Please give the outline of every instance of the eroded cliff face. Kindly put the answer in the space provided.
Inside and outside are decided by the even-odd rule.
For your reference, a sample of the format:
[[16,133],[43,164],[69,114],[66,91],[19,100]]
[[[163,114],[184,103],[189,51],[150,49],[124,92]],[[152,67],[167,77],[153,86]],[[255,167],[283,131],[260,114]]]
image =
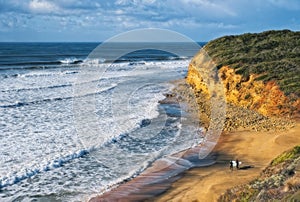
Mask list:
[[[265,83],[262,81],[255,80],[259,75],[251,74],[248,78],[244,78],[240,75],[235,73],[235,70],[227,66],[222,66],[218,71],[218,76],[221,80],[224,87],[224,91],[227,103],[231,103],[235,105],[257,111],[262,114],[268,116],[282,116],[294,117],[299,118],[300,110],[300,99],[294,96],[287,96],[282,92],[278,86],[275,81],[270,81]],[[193,88],[195,92],[199,93],[200,92],[209,97],[209,91],[206,83],[201,72],[198,67],[195,66],[195,62],[192,61],[189,68],[186,80]]]

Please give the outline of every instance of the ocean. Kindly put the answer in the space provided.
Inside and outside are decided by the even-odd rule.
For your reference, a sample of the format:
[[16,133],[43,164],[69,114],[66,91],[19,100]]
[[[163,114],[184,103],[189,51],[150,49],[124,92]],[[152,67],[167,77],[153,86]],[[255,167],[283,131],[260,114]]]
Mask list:
[[[128,49],[130,44],[115,44],[98,59],[91,53],[100,43],[0,43],[0,201],[87,201],[91,196],[105,191],[123,181],[136,176],[148,167],[156,160],[189,148],[201,141],[200,137],[195,137],[194,131],[200,130],[196,124],[182,124],[187,117],[184,105],[177,103],[160,103],[174,86],[171,81],[182,79],[186,76],[188,65],[192,57],[196,52],[180,43],[168,44],[160,44],[161,49],[157,50],[149,48],[137,50],[112,60],[111,55],[113,51]],[[181,49],[182,56],[163,51],[166,47],[173,50]]]

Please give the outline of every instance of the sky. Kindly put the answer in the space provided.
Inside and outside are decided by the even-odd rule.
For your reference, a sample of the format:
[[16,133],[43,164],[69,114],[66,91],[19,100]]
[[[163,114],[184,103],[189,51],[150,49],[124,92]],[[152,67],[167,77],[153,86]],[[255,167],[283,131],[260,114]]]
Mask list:
[[300,31],[300,0],[138,0],[32,0],[0,0],[0,42],[97,42],[104,41],[117,34],[135,29],[146,28],[160,28],[175,31],[187,36],[193,40],[202,42],[211,40],[224,35],[234,35],[249,32],[259,32],[272,29],[288,29],[296,31]]

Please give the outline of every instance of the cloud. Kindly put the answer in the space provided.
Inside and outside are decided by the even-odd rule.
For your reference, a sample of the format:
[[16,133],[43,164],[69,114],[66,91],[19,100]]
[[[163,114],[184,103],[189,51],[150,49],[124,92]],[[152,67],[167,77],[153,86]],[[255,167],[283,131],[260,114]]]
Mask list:
[[198,11],[197,13],[208,14],[215,16],[223,16],[221,17],[228,16],[236,16],[236,14],[234,10],[226,5],[226,1],[219,1],[201,0],[181,0],[181,1],[184,5],[190,9],[192,8],[195,12],[196,8]]
[[59,11],[61,9],[53,2],[52,2],[44,0],[34,0],[30,1],[28,6],[31,12],[32,11],[34,13],[54,13]]
[[27,30],[27,33],[44,33],[45,36],[53,35],[53,38],[58,37],[59,33],[65,36],[69,36],[73,33],[77,40],[78,33],[99,35],[102,39],[121,32],[136,28],[163,28],[175,30],[187,34],[191,34],[197,37],[197,32],[207,33],[207,36],[213,37],[222,33],[227,33],[232,34],[237,33],[254,31],[265,28],[294,26],[300,17],[295,10],[300,8],[297,0],[268,0],[265,2],[258,0],[247,0],[243,1],[231,0],[167,0],[163,1],[153,0],[117,0],[115,1],[105,0],[5,0],[0,0],[0,34],[5,31],[10,31],[16,33],[20,33],[20,39]]
[[157,3],[157,1],[155,0],[117,0],[115,3],[115,5],[123,5],[121,6],[128,5],[151,5]]

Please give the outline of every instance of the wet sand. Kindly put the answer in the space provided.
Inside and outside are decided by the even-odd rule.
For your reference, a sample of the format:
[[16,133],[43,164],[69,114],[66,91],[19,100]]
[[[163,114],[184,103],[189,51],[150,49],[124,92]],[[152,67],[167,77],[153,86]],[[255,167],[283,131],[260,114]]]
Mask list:
[[171,187],[172,183],[179,179],[185,171],[191,168],[192,164],[195,165],[197,163],[198,165],[207,166],[211,165],[216,162],[211,159],[198,160],[198,154],[200,147],[195,148],[191,149],[175,154],[171,156],[165,157],[156,161],[148,168],[138,176],[123,183],[107,192],[103,194],[90,199],[91,202],[99,201],[103,202],[120,201],[144,201],[148,200],[152,201],[153,198],[165,192]]
[[[295,127],[288,131],[256,132],[250,131],[230,132],[222,134],[214,150],[206,159],[200,161],[196,161],[198,148],[177,155],[203,166],[190,169],[183,160],[171,163],[165,163],[169,161],[161,160],[157,161],[149,168],[139,176],[129,181],[122,184],[116,188],[99,196],[93,198],[89,201],[186,201],[216,201],[220,195],[226,191],[226,189],[249,182],[257,176],[271,161],[271,160],[284,151],[296,145],[300,144],[300,123],[298,122]],[[253,168],[236,170],[230,171],[228,161],[238,159],[242,162],[241,167],[253,166]]]
[[[182,178],[176,181],[166,193],[153,199],[153,201],[217,201],[218,197],[228,189],[234,186],[246,183],[252,180],[278,155],[296,145],[300,145],[300,123],[298,122],[294,128],[284,132],[254,132],[250,131],[236,132],[232,132],[222,135],[213,153],[217,161],[213,166],[192,169],[186,172]],[[242,163],[241,167],[246,166],[253,166],[255,167],[243,170],[235,170],[231,171],[229,168],[229,160],[235,160],[237,157]]]

